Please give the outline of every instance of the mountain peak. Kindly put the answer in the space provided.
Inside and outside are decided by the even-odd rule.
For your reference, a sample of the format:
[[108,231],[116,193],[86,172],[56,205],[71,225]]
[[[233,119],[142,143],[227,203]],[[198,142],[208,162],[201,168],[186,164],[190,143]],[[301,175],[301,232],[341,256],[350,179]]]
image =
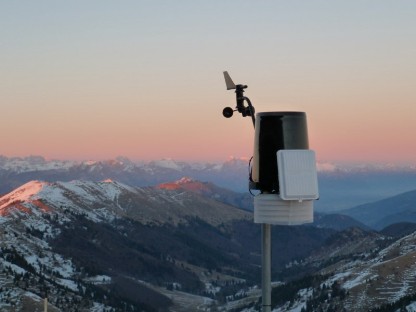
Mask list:
[[148,164],[167,169],[177,170],[177,171],[181,170],[181,166],[182,167],[180,163],[172,159],[168,158],[164,158],[164,159],[153,161]]
[[104,183],[115,183],[115,181],[110,178],[108,178],[102,181]]
[[196,193],[207,191],[209,188],[206,183],[201,182],[193,179],[189,177],[182,177],[182,178],[176,181],[172,182],[168,182],[159,184],[156,188],[161,189],[172,190],[176,190],[180,189],[189,191],[198,192]]
[[49,183],[41,181],[35,180],[28,182],[11,192],[5,195],[0,198],[0,208],[4,206],[3,205],[4,201],[23,201],[27,200],[31,198],[37,194],[42,190],[44,186],[48,184]]
[[173,183],[180,184],[187,184],[195,182],[199,182],[189,177],[182,177],[182,178],[178,180],[175,182]]
[[15,190],[1,197],[0,198],[0,215],[4,216],[10,212],[8,208],[14,205],[21,206],[20,203],[33,200],[36,200],[36,196],[48,183],[43,181],[33,180],[21,186]]

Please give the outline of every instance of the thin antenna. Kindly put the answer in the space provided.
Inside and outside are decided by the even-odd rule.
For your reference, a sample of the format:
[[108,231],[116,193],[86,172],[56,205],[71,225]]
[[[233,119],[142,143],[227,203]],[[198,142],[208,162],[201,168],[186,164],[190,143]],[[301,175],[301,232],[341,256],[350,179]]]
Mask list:
[[227,71],[225,71],[223,72],[226,84],[227,90],[236,89],[236,85],[235,85]]

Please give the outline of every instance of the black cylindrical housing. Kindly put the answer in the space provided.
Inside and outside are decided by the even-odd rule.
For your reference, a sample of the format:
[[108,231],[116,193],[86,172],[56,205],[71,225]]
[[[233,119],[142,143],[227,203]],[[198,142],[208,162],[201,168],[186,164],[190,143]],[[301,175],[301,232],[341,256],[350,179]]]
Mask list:
[[254,148],[250,188],[259,190],[263,192],[274,192],[279,193],[277,159],[276,154],[278,150],[285,149],[309,149],[306,116],[305,112],[264,112],[256,114]]

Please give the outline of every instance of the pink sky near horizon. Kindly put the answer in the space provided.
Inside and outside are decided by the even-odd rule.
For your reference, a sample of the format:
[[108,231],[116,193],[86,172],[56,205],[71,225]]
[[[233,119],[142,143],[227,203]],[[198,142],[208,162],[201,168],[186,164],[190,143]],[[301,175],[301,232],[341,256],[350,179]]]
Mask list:
[[135,161],[167,158],[196,161],[222,161],[231,156],[248,157],[252,155],[254,131],[250,120],[237,115],[230,119],[222,118],[222,108],[235,105],[234,92],[226,90],[221,71],[228,70],[235,82],[249,85],[245,95],[250,98],[257,111],[306,111],[308,118],[310,148],[315,150],[319,161],[416,163],[416,58],[416,2],[400,0],[393,4],[389,1],[364,2],[356,0],[340,3],[297,1],[290,2],[266,1],[259,3],[248,1],[197,3],[190,1],[178,3],[161,1],[147,2],[128,1],[121,3],[102,1],[59,3],[47,0],[43,2],[0,3],[0,35],[2,47],[0,54],[0,155],[15,156],[41,155],[50,159],[108,159],[123,155]]

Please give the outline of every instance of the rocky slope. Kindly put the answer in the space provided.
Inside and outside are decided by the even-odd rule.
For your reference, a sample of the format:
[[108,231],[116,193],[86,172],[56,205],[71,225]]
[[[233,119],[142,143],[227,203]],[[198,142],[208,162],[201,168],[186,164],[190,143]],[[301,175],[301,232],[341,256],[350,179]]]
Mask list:
[[[322,311],[326,312],[335,311],[413,311],[416,301],[416,231],[397,240],[393,238],[374,232],[367,232],[356,228],[340,232],[334,235],[322,246],[301,262],[293,262],[286,268],[292,272],[295,278],[273,289],[272,302],[274,312],[293,311]],[[311,274],[296,278],[296,272],[304,270],[309,266]],[[253,304],[247,311],[259,311],[259,305]]]

